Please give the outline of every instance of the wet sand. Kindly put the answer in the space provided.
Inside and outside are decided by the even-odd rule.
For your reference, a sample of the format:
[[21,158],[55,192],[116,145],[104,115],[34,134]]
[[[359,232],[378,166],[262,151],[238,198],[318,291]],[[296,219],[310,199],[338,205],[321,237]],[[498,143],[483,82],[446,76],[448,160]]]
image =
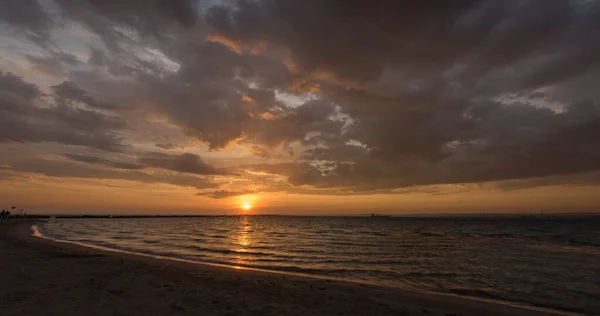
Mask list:
[[420,315],[435,316],[504,315],[562,315],[552,311],[527,309],[494,302],[478,300],[449,295],[416,292],[403,289],[269,272],[174,261],[89,248],[67,243],[62,243],[32,236],[31,226],[37,222],[26,220],[11,220],[0,225],[0,315],[192,315]]

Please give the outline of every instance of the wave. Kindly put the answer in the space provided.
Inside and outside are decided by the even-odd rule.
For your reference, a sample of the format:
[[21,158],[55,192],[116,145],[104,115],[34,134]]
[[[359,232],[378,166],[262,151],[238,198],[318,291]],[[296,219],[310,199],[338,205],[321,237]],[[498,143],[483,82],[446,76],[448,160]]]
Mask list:
[[355,234],[367,236],[374,236],[385,237],[390,236],[390,234],[382,232],[372,231],[359,231],[355,233]]
[[479,289],[456,288],[455,288],[451,289],[449,289],[449,292],[459,295],[463,296],[474,297],[490,299],[499,300],[506,300],[506,298],[499,295],[495,294]]
[[428,237],[443,237],[447,234],[442,233],[438,233],[424,232],[416,232],[419,236]]
[[124,236],[120,236],[116,235],[118,236],[112,236],[109,238],[116,240],[133,240],[137,239],[136,237]]
[[329,259],[325,260],[312,261],[316,264],[354,264],[377,265],[404,265],[409,262],[406,260],[372,260],[350,259],[343,260],[338,259]]
[[253,251],[248,251],[244,250],[244,251],[230,249],[220,248],[216,248],[204,247],[192,245],[186,245],[188,246],[183,246],[184,248],[202,252],[207,252],[223,254],[232,254],[243,255],[266,256],[271,256],[274,254],[270,253],[261,252]]

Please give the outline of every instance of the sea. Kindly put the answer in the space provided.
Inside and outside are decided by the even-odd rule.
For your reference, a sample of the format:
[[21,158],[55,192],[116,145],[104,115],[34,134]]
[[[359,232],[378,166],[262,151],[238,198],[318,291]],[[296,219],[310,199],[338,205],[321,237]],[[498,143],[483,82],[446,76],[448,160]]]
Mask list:
[[220,217],[56,219],[35,227],[41,235],[54,239],[148,255],[176,258],[199,262],[295,273],[425,291],[438,292],[600,316],[600,216],[577,216],[529,217],[517,216],[361,217],[221,216]]

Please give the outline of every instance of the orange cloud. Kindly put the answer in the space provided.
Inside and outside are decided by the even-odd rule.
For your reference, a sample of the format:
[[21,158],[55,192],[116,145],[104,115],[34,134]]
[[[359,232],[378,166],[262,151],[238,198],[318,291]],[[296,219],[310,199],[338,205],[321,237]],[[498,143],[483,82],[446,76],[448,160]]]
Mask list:
[[229,48],[233,51],[240,55],[244,53],[244,52],[248,52],[256,55],[266,48],[267,44],[266,42],[257,42],[250,45],[243,43],[237,42],[227,37],[220,34],[210,34],[206,39],[206,41],[219,43]]
[[239,54],[242,54],[243,50],[243,47],[239,44],[234,42],[230,39],[221,35],[216,34],[212,34],[208,36],[206,40],[209,42],[214,42],[219,43],[229,48]]
[[261,114],[258,116],[262,119],[269,120],[274,120],[279,118],[279,116],[276,116],[270,113],[266,112]]
[[254,99],[246,95],[243,95],[242,100],[250,103],[256,103]]

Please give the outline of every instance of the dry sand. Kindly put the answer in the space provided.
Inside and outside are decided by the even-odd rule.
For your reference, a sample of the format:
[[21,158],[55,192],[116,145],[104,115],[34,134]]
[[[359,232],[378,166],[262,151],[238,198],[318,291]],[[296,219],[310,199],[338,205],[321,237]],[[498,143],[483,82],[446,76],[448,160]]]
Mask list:
[[425,315],[429,316],[476,315],[558,315],[549,311],[534,310],[448,295],[415,292],[402,289],[284,274],[173,261],[99,250],[66,243],[62,243],[31,236],[31,226],[36,222],[24,220],[12,220],[0,225],[0,315],[179,315]]

